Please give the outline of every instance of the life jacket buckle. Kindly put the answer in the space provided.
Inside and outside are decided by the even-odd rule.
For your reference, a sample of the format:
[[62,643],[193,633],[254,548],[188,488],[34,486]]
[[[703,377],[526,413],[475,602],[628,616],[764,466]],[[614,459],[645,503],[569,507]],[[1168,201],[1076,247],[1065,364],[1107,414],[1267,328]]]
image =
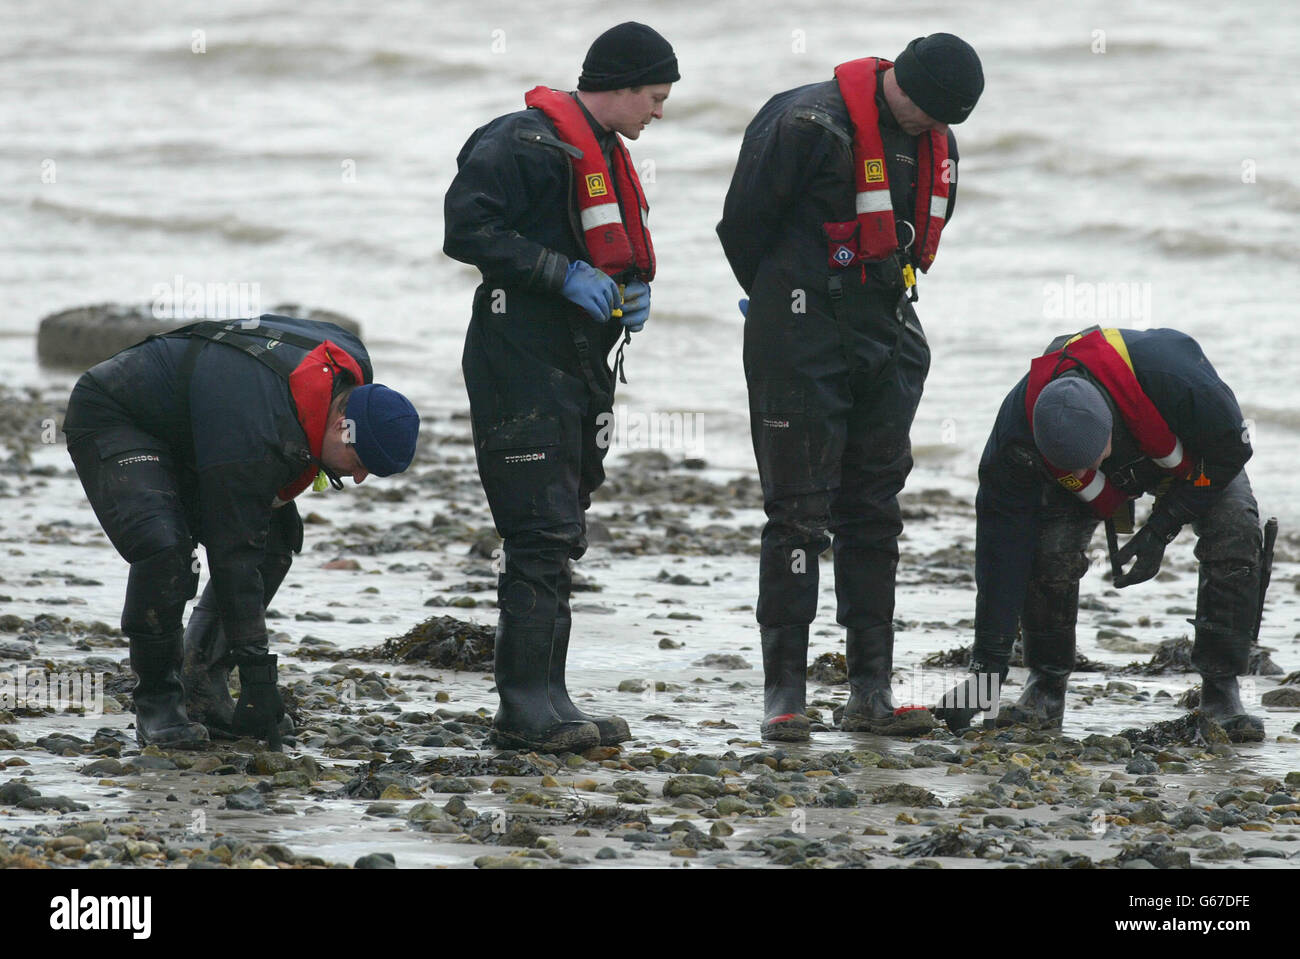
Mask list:
[[905,294],[910,302],[916,303],[919,299],[915,271],[911,263],[903,263],[901,271],[905,287]]
[[[910,250],[914,244],[916,237],[916,233],[915,226],[909,221],[904,219],[896,220],[896,231],[898,234],[898,248],[903,251]],[[909,235],[905,243],[902,238],[902,227],[906,227],[908,231]]]

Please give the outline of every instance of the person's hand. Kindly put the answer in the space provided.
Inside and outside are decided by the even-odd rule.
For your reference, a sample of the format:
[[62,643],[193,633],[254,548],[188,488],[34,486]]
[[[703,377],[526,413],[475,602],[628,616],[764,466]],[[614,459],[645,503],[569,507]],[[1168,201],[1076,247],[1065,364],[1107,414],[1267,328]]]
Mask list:
[[749,306],[749,298],[743,298],[738,301],[738,307],[742,315],[742,317],[747,318],[747,313]]
[[1131,560],[1136,560],[1130,569],[1115,576],[1113,585],[1117,588],[1123,588],[1150,580],[1159,572],[1166,547],[1176,536],[1182,526],[1171,515],[1157,512],[1153,514],[1147,523],[1116,553],[1115,562],[1121,567]]
[[278,686],[277,656],[272,654],[237,657],[241,688],[240,696],[234,712],[233,728],[236,735],[267,739],[270,751],[280,751],[279,723],[285,712]]
[[640,332],[643,328],[648,317],[650,308],[650,285],[640,279],[631,279],[624,287],[622,301],[622,311],[621,322],[632,333]]
[[611,311],[619,304],[619,292],[617,284],[605,273],[596,269],[584,261],[570,262],[560,294],[583,309],[597,322],[604,323],[610,319]]

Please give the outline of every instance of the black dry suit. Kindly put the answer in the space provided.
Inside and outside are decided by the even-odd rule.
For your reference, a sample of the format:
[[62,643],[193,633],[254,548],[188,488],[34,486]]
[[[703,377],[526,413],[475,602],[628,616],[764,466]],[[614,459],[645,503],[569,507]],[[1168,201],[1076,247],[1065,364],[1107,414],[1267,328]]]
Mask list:
[[[1204,677],[1230,677],[1245,673],[1260,614],[1261,533],[1257,506],[1243,467],[1252,454],[1249,432],[1237,401],[1193,338],[1172,329],[1121,330],[1138,384],[1195,461],[1191,478],[1174,480],[1141,451],[1104,386],[1093,380],[1112,408],[1112,451],[1098,471],[1125,494],[1160,493],[1152,512],[1175,530],[1189,522],[1198,537],[1195,554],[1200,563],[1193,663]],[[1027,375],[1015,386],[1002,405],[980,462],[977,507],[975,658],[992,666],[1003,665],[1018,625],[1024,638],[1026,666],[1064,676],[1074,667],[1079,581],[1089,565],[1086,552],[1099,520],[1081,499],[1063,489],[1044,469],[1035,446],[1026,408]],[[1085,375],[1078,367],[1061,375]]]
[[[563,686],[564,657],[568,642],[571,560],[583,556],[587,545],[585,511],[605,476],[598,418],[611,412],[615,377],[606,359],[624,331],[616,319],[601,324],[560,294],[570,261],[591,261],[582,239],[570,160],[576,148],[561,142],[552,123],[540,110],[530,109],[500,117],[474,132],[458,156],[458,172],[445,197],[445,253],[480,269],[484,281],[477,287],[461,364],[469,398],[479,474],[505,551],[498,586],[501,619],[497,642],[497,685],[503,701],[496,728],[518,731],[517,745],[578,748],[581,737],[564,739],[543,690],[533,697],[535,673],[551,670],[551,702],[562,700],[556,715],[569,720],[573,713]],[[604,131],[587,116],[608,165],[616,134]],[[602,725],[602,740],[615,742],[615,734]]]
[[[605,359],[623,331],[616,321],[600,324],[560,294],[570,260],[589,260],[578,229],[569,146],[559,140],[548,118],[539,110],[530,109],[500,117],[475,132],[457,157],[459,171],[445,199],[445,253],[479,268],[484,279],[476,291],[461,364],[470,400],[479,471],[497,528],[504,540],[505,562],[500,581],[500,609],[511,616],[551,623],[567,605],[566,560],[580,557],[585,549],[585,513],[591,494],[604,480],[602,461],[606,451],[597,445],[597,415],[611,411],[614,377]],[[599,143],[617,136],[592,126]]]
[[[121,628],[130,636],[167,637],[180,629],[185,602],[195,595],[198,581],[197,542],[206,547],[211,576],[206,597],[218,610],[231,647],[266,647],[265,607],[302,544],[302,524],[293,501],[280,505],[276,494],[311,465],[311,453],[289,389],[287,374],[319,343],[328,339],[347,351],[371,379],[369,356],[356,336],[335,325],[266,314],[255,321],[199,324],[146,340],[93,367],[79,379],[70,398],[64,426],[70,454],[95,513],[114,547],[131,566]],[[221,345],[195,332],[211,335],[225,325],[230,329]],[[270,342],[269,365],[249,353],[264,352]]]
[[[834,561],[839,623],[854,629],[885,628],[891,623],[901,517],[896,498],[912,466],[909,432],[930,363],[929,347],[905,290],[902,266],[915,264],[918,251],[904,248],[884,261],[832,267],[825,224],[855,220],[853,128],[836,80],[797,88],[772,98],[748,125],[717,233],[733,270],[750,299],[745,325],[744,362],[749,392],[752,437],[768,516],[762,539],[757,620],[764,627],[807,625],[814,619],[818,589],[817,557],[830,543],[825,531],[834,533]],[[917,139],[898,128],[878,84],[876,100],[894,210],[899,220],[910,220],[916,205]],[[957,150],[950,132],[949,152],[955,177]],[[957,189],[953,181],[946,215],[951,219]],[[910,226],[900,226],[900,243],[909,239]]]

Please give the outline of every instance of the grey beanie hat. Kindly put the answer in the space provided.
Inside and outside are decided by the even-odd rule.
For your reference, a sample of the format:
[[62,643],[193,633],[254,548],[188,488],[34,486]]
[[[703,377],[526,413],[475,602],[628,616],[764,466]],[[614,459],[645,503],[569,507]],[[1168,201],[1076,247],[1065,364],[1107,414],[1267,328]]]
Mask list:
[[1066,376],[1051,381],[1041,392],[1035,403],[1033,413],[1033,435],[1036,446],[1049,463],[1059,469],[1071,472],[1091,468],[1102,454],[1111,436],[1112,416],[1109,407],[1096,387],[1078,376]]

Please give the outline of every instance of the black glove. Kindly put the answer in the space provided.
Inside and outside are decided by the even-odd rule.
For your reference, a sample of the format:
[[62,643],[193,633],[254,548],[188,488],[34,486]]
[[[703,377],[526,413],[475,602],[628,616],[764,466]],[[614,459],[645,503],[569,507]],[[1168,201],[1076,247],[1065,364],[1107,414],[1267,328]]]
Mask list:
[[295,553],[301,553],[304,540],[304,524],[294,500],[273,509],[267,544],[268,551],[272,549],[274,544],[282,545]]
[[278,677],[277,656],[272,654],[244,654],[233,657],[240,674],[241,692],[234,714],[233,727],[234,733],[267,740],[270,751],[279,751],[281,747],[279,723],[285,713],[277,682]]
[[1120,549],[1115,558],[1116,564],[1121,567],[1130,560],[1136,558],[1132,568],[1114,577],[1115,588],[1122,588],[1150,580],[1159,572],[1166,547],[1177,535],[1183,524],[1170,510],[1156,510],[1146,524]]

